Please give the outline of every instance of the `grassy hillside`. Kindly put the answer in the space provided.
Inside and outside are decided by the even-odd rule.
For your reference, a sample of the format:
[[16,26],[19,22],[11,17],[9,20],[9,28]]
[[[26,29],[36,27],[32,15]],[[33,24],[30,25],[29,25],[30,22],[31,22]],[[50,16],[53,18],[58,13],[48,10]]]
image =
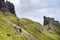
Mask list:
[[[22,26],[22,30],[23,29],[32,35],[36,38],[38,39],[36,40],[60,40],[60,36],[49,32],[52,31],[47,29],[49,29],[49,25],[46,26],[46,30],[43,29],[43,25],[42,25],[39,23],[33,21],[29,19],[24,18],[20,18],[19,21],[19,22],[21,25],[19,26]],[[1,36],[0,34],[0,40],[28,40],[26,36],[23,36],[19,34],[12,28],[10,27],[13,27],[9,25],[9,23],[10,22],[12,23],[17,25],[18,21],[17,23],[17,17],[13,14],[12,14],[9,12],[2,12],[4,13],[0,12],[0,32]],[[6,35],[9,34],[11,36]],[[50,26],[52,27],[53,25]],[[8,23],[7,21],[9,21]],[[53,28],[54,28],[55,27],[53,27]],[[60,28],[59,29],[60,31]]]
[[45,31],[42,27],[44,27],[40,24],[36,22],[34,22],[30,20],[25,18],[21,18],[20,21],[22,23],[22,27],[27,31],[33,35],[39,40],[59,40],[60,38],[60,36],[53,34],[48,31],[47,32],[47,28]]
[[[4,16],[2,12],[0,12],[0,40],[27,40],[27,38],[20,35],[8,25],[8,23]],[[14,16],[13,14],[12,16]],[[9,14],[9,13],[8,12],[8,14]]]

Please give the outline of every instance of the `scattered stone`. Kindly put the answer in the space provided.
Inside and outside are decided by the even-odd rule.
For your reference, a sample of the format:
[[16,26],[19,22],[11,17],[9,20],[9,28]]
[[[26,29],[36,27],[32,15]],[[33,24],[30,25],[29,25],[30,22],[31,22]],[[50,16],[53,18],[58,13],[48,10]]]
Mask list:
[[7,36],[12,36],[9,34],[7,34]]
[[17,30],[17,31],[21,33],[22,32],[22,28],[18,27]]

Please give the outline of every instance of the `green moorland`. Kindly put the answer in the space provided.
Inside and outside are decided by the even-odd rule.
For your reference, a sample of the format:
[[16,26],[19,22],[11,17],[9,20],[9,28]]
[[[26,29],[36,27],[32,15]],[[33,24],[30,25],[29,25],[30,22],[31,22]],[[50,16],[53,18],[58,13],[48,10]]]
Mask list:
[[[20,18],[19,21],[23,29],[30,33],[31,34],[36,38],[38,39],[36,40],[60,40],[60,36],[55,32],[55,34],[53,33],[51,33],[49,32],[53,30],[47,30],[49,27],[49,25],[46,26],[46,30],[45,31],[42,27],[44,26],[40,24],[40,23],[32,21],[32,20],[24,18]],[[9,28],[8,22],[6,24],[6,20],[4,19],[6,19],[10,22],[14,23],[15,24],[19,23],[17,21],[17,17],[13,14],[9,12],[2,12],[4,13],[0,12],[0,40],[27,40],[27,39],[24,35],[24,37],[18,34],[15,30],[10,27]],[[60,33],[60,29],[58,30],[58,28],[56,29],[55,26],[51,25],[51,29],[53,27],[54,28],[59,31]],[[10,34],[12,36],[7,36],[7,34]]]

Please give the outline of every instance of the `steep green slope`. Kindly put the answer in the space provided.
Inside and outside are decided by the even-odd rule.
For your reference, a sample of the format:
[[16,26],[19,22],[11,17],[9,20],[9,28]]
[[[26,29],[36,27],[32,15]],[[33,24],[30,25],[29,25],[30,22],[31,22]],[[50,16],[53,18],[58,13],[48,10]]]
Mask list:
[[58,35],[55,35],[50,33],[46,30],[45,30],[41,27],[44,27],[40,24],[36,22],[34,22],[30,20],[25,18],[21,18],[20,21],[22,23],[22,27],[26,30],[33,35],[39,40],[59,40],[60,38]]
[[60,40],[60,35],[56,32],[59,32],[54,30],[58,30],[57,26],[56,29],[54,25],[49,26],[51,25],[46,25],[46,31],[44,31],[44,34],[48,36],[54,40]]
[[[32,21],[29,19],[24,18],[20,18],[19,23],[21,24],[20,27],[21,25],[23,29],[27,31],[27,32],[31,34],[36,38],[38,39],[36,40],[60,40],[60,36],[49,32],[52,30],[50,30],[48,31],[47,29],[50,29],[48,28],[49,26],[48,24],[46,27],[46,30],[45,30],[44,30],[42,25],[39,23]],[[0,37],[2,38],[0,39],[4,38],[5,38],[5,40],[27,40],[26,37],[22,37],[21,34],[19,37],[18,34],[16,33],[17,32],[8,26],[10,25],[6,25],[9,23],[6,23],[5,19],[3,18],[5,18],[9,21],[15,24],[18,24],[17,17],[15,15],[8,12],[3,12],[3,16],[1,12],[0,11],[0,16],[1,14],[0,18],[1,22],[0,23],[1,27],[0,30],[2,30],[1,33]],[[11,37],[10,39],[10,35],[8,38],[7,34],[13,35]],[[52,28],[53,25],[51,25]],[[4,28],[4,29],[3,30],[3,28]],[[55,28],[55,29],[56,29],[57,28]],[[2,34],[2,32],[3,32],[3,33]],[[17,36],[16,37],[16,35],[17,35]],[[53,28],[54,28],[54,27],[53,27]],[[4,39],[3,39],[3,40],[4,40]]]
[[53,34],[60,35],[60,27],[53,25],[46,25],[46,27],[47,31],[48,31]]
[[[5,18],[2,12],[0,12],[0,40],[27,40],[27,38],[20,35],[12,28],[11,29],[10,24],[9,26],[7,20],[5,20]],[[5,13],[6,13],[6,12],[5,11]],[[9,14],[9,13],[8,12],[8,14]]]

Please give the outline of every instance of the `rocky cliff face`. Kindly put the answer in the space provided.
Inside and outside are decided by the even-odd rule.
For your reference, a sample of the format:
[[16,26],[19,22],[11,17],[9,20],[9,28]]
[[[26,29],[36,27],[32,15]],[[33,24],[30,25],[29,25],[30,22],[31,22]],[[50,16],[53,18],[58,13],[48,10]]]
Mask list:
[[46,17],[44,15],[44,25],[46,25],[51,24],[56,26],[60,24],[58,20],[57,22],[54,18]]
[[[60,35],[60,24],[58,20],[57,22],[54,18],[46,17],[44,15],[44,27],[45,25],[48,31],[50,30],[50,34],[51,33],[55,34],[56,33]],[[49,26],[46,26],[47,25]]]
[[16,15],[15,12],[15,8],[13,4],[14,3],[11,3],[7,1],[5,2],[4,0],[0,0],[0,10],[3,11],[8,11],[14,14],[15,15]]

